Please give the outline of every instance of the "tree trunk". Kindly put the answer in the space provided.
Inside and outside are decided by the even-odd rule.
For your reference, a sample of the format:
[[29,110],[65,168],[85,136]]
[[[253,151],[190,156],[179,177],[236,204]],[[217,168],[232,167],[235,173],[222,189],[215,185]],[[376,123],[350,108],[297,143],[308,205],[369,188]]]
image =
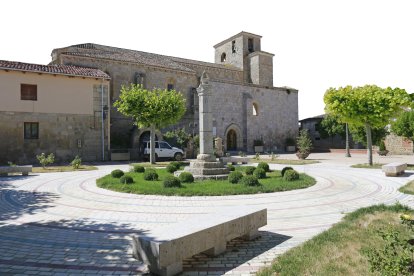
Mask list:
[[156,126],[152,125],[150,127],[150,162],[151,164],[155,164],[156,160],[155,153],[155,127]]
[[346,152],[345,157],[351,157],[349,143],[349,136],[348,123],[346,123]]
[[365,128],[366,127],[367,145],[368,163],[371,167],[373,165],[372,154],[372,141],[371,130],[371,126],[367,124],[366,124]]

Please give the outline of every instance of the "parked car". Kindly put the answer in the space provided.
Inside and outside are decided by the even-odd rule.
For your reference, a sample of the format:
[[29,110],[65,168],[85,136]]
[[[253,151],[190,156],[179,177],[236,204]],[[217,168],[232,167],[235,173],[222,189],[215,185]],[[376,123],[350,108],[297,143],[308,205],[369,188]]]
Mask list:
[[[163,141],[155,141],[155,152],[156,160],[163,159],[173,159],[179,161],[183,159],[184,152],[180,149],[175,147],[170,146],[167,142]],[[150,142],[148,141],[143,143],[145,144],[144,152],[144,159],[149,159],[150,155]]]

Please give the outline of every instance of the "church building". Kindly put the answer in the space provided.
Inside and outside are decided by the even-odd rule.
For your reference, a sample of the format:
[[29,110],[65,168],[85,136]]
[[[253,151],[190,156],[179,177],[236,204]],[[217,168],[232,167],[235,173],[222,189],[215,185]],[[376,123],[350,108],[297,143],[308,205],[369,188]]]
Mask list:
[[[101,45],[90,43],[74,45],[52,50],[52,64],[59,64],[100,69],[110,76],[110,103],[117,100],[122,86],[132,83],[141,84],[148,89],[156,87],[180,91],[187,100],[187,112],[179,123],[168,129],[183,128],[190,133],[198,133],[198,98],[196,90],[203,70],[208,73],[212,87],[213,134],[217,137],[222,137],[225,151],[239,151],[252,152],[255,140],[263,141],[265,151],[274,151],[284,148],[286,137],[296,137],[298,129],[298,91],[290,87],[273,87],[273,54],[261,50],[261,36],[246,32],[241,32],[215,45],[215,61],[212,63]],[[133,125],[132,121],[121,114],[111,105],[111,149],[128,148],[132,153],[132,157],[136,157],[142,144],[149,136],[148,129],[140,129]],[[162,133],[158,133],[158,139],[162,139]]]

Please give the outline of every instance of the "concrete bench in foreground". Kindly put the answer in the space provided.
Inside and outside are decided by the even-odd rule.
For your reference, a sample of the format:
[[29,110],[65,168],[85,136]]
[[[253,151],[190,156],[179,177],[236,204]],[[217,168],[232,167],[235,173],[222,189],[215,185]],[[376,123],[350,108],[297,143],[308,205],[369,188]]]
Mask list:
[[225,208],[217,213],[205,215],[201,215],[193,219],[186,220],[163,229],[159,229],[149,235],[133,236],[133,253],[134,257],[144,262],[152,273],[165,276],[175,275],[183,271],[182,260],[200,253],[204,253],[214,256],[224,252],[226,249],[226,242],[238,237],[242,237],[249,240],[258,236],[258,228],[267,225],[267,209],[263,208],[241,206],[237,208]]
[[22,173],[22,175],[26,176],[30,173],[28,172],[32,172],[32,165],[29,165],[25,166],[0,166],[0,176],[6,176],[10,173]]
[[385,174],[387,176],[397,176],[403,174],[404,174],[406,167],[407,169],[407,165],[406,163],[402,163],[394,162],[395,163],[390,163],[382,166],[382,170]]

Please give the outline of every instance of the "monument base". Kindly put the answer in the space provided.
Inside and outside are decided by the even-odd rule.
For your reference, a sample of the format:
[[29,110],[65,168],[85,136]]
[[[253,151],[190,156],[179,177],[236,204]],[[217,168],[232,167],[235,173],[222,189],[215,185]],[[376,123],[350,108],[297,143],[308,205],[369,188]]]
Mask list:
[[[184,168],[184,172],[189,172],[193,175],[195,179],[200,180],[205,180],[209,179],[220,180],[228,178],[229,170],[230,169],[226,168],[222,162],[216,160],[215,156],[208,154],[199,154],[195,161],[190,162],[190,166]],[[178,175],[182,172],[177,172],[176,175]]]

